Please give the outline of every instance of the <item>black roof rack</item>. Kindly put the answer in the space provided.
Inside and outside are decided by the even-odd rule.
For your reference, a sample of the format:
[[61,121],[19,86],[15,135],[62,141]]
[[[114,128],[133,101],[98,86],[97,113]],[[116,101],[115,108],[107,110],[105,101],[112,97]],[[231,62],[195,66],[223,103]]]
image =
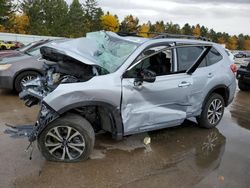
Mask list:
[[118,32],[116,33],[120,36],[130,36],[141,37],[143,36],[138,35],[138,32]]
[[[153,37],[154,39],[165,38],[178,38],[191,39],[200,40],[207,41],[211,41],[209,38],[201,36],[184,35],[180,34],[176,34],[162,33],[161,33],[155,33],[158,34],[154,37]],[[154,34],[153,32],[152,34]]]
[[144,34],[153,35],[153,39],[170,38],[177,38],[192,39],[206,41],[212,41],[212,40],[206,37],[200,36],[185,35],[179,34],[160,33],[158,32],[118,32],[116,33],[120,36],[128,36],[143,37],[138,34]]

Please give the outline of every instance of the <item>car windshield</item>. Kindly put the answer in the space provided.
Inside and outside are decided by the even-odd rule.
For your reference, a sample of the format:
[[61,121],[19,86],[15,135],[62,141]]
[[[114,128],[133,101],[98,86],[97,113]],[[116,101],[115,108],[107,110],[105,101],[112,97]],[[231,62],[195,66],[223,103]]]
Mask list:
[[111,73],[116,71],[132,53],[136,48],[138,44],[132,41],[121,39],[117,37],[112,36],[107,33],[103,31],[99,32],[95,32],[87,33],[87,38],[95,40],[97,44],[98,48],[98,49],[94,55],[94,57],[99,65],[106,70]]
[[30,43],[22,47],[17,49],[17,51],[24,52],[36,43],[37,42],[34,42]]

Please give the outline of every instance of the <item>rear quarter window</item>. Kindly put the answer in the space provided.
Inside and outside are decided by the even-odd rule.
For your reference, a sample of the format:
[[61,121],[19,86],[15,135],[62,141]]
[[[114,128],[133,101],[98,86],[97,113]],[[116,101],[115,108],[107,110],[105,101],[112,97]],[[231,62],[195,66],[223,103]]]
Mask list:
[[[203,51],[203,47],[185,47],[181,48],[177,48],[177,52],[178,66],[178,71],[185,71],[189,69],[195,62],[198,58],[202,52]],[[203,67],[206,66],[206,59],[204,59],[200,65],[199,67]]]
[[208,54],[207,57],[207,66],[213,65],[214,64],[218,62],[223,59],[223,56],[214,48],[212,48]]

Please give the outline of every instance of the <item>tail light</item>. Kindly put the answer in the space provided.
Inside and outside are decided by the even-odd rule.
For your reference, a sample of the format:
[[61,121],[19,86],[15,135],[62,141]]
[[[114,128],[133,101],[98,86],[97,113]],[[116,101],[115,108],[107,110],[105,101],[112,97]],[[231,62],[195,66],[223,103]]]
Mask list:
[[232,64],[230,65],[231,71],[235,74],[237,72],[237,68],[238,69],[236,64]]

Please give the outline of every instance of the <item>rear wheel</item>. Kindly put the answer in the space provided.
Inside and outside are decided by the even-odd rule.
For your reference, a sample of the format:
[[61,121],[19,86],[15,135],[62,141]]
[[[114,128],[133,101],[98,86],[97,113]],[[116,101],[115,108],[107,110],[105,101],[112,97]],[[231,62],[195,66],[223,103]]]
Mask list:
[[240,90],[245,91],[246,91],[250,90],[250,86],[249,86],[244,82],[240,80],[238,82],[238,86]]
[[56,120],[47,126],[39,136],[38,141],[38,146],[43,155],[47,160],[61,162],[75,162],[88,159],[89,156],[93,150],[95,137],[94,131],[91,125],[87,120],[82,117],[78,115],[73,114],[69,114],[65,116]]
[[37,72],[33,71],[26,71],[21,73],[16,77],[14,85],[14,88],[17,92],[21,92],[22,90],[22,84],[26,83],[26,82],[34,79],[39,76],[41,75]]
[[206,128],[212,128],[218,125],[222,118],[224,113],[225,104],[224,100],[221,95],[217,94],[218,93],[213,93],[208,99],[205,104],[203,108],[202,112],[200,116],[196,118],[199,126]]

